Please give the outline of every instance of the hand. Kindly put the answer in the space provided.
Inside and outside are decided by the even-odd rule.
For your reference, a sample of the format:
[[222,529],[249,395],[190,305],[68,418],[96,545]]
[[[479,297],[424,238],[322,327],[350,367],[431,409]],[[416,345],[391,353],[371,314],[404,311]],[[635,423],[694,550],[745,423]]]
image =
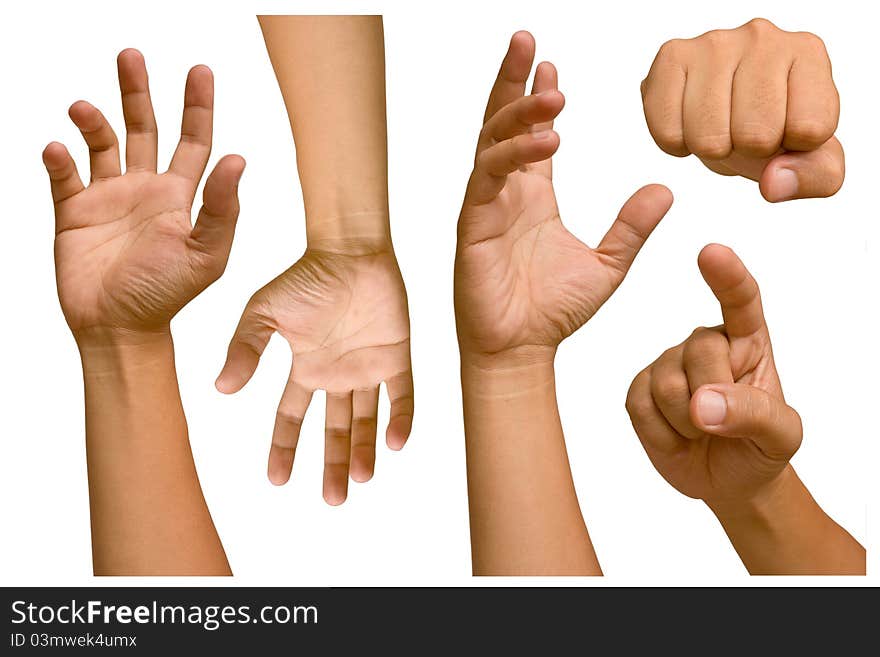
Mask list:
[[835,134],[839,113],[839,101],[826,48],[820,38],[808,32],[784,32],[765,19],[755,19],[733,30],[715,30],[693,39],[676,39],[663,44],[641,88],[646,119],[652,137],[661,149],[674,156],[697,155],[708,168],[723,175],[739,175],[759,182],[761,194],[771,203],[799,198],[828,197],[839,191],[844,179],[844,154]]
[[799,414],[785,403],[771,348],[769,333],[765,324],[758,286],[737,256],[729,248],[710,244],[700,253],[699,264],[702,275],[721,305],[724,325],[713,328],[698,328],[684,343],[669,350],[635,378],[627,398],[627,408],[634,427],[653,465],[672,486],[689,497],[703,499],[714,511],[771,494],[791,469],[788,462],[801,443],[802,430]]
[[324,499],[333,506],[346,500],[349,476],[360,483],[369,480],[374,472],[379,384],[384,381],[392,405],[385,439],[390,449],[401,450],[410,433],[413,413],[413,386],[411,369],[407,296],[391,245],[386,248],[356,251],[308,250],[298,262],[259,291],[249,301],[230,344],[227,359],[216,385],[221,392],[232,393],[241,389],[253,375],[261,354],[275,330],[287,340],[293,353],[292,367],[277,413],[268,463],[269,480],[279,486],[290,478],[302,421],[314,390],[326,390]]
[[85,100],[73,104],[68,112],[89,146],[91,181],[85,188],[66,148],[55,141],[47,146],[42,156],[50,178],[56,218],[55,258],[58,293],[67,322],[78,341],[93,335],[130,335],[167,331],[171,319],[184,305],[223,273],[230,250],[238,211],[237,186],[245,164],[240,156],[227,156],[219,162],[205,184],[202,208],[194,228],[191,222],[191,206],[210,154],[212,133],[213,80],[211,71],[205,66],[194,67],[187,78],[181,139],[167,172],[157,174],[157,135],[144,60],[139,51],[128,49],[118,55],[119,80],[127,132],[125,174],[121,173],[117,138],[105,117]]
[[626,204],[596,250],[582,243],[562,225],[553,189],[550,159],[559,146],[559,135],[553,131],[553,120],[561,111],[565,100],[557,88],[557,71],[547,61],[538,65],[531,95],[523,96],[532,64],[536,43],[527,31],[514,34],[488,102],[475,160],[458,225],[458,244],[455,268],[455,305],[459,340],[463,359],[470,356],[525,355],[552,358],[558,344],[585,323],[619,286],[645,240],[673,202],[669,190],[656,184],[640,189]]

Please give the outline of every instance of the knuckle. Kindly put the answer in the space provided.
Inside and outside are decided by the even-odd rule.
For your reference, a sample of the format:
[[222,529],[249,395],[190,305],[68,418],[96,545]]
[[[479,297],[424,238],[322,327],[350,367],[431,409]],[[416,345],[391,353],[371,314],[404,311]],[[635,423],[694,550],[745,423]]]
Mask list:
[[695,328],[692,332],[690,336],[691,341],[697,340],[701,340],[705,339],[709,336],[713,335],[717,335],[717,331],[705,326],[700,326]]
[[698,37],[702,44],[712,50],[718,50],[726,48],[730,44],[731,36],[730,31],[718,29],[719,30],[712,30]]
[[396,414],[400,414],[408,410],[411,412],[414,407],[414,397],[412,393],[406,393],[394,397],[391,401],[391,405],[395,408]]
[[346,441],[350,440],[350,428],[334,427],[325,427],[325,439],[329,441]]
[[674,61],[679,57],[683,49],[685,41],[684,39],[672,39],[663,43],[659,49],[658,52],[657,58],[662,61]]
[[796,32],[794,36],[800,43],[803,49],[821,56],[827,57],[827,49],[825,43],[821,37],[811,32]]
[[744,26],[751,33],[758,35],[764,35],[771,32],[776,32],[781,31],[772,22],[765,18],[761,17],[756,17],[747,22]]
[[628,388],[625,400],[625,408],[631,416],[638,405],[639,391],[643,386],[643,382],[646,375],[646,371],[642,371],[635,377]]
[[298,429],[302,426],[304,419],[300,414],[282,404],[277,411],[277,416],[286,423]]
[[820,146],[830,139],[834,134],[834,125],[829,119],[814,118],[804,119],[790,120],[785,128],[785,136],[789,139],[795,139],[800,143],[811,144],[816,146]]
[[722,134],[720,135],[702,135],[690,136],[686,139],[689,150],[701,158],[712,160],[719,160],[724,159],[729,156],[732,150],[732,142],[729,134]]
[[684,348],[686,352],[690,350],[713,348],[726,342],[726,338],[716,329],[701,326],[694,329],[686,343]]
[[683,357],[686,361],[698,364],[706,365],[714,363],[722,352],[727,349],[727,340],[720,332],[704,327],[700,327],[693,332],[691,336],[685,344]]
[[803,441],[803,425],[802,420],[797,410],[791,409],[796,425],[796,430],[792,437],[791,448],[791,453],[792,455],[798,451]]
[[492,134],[494,130],[493,121],[491,118],[487,123],[484,124],[480,131],[479,138],[479,142],[482,144],[492,145],[494,141]]
[[687,153],[683,132],[680,128],[676,128],[668,125],[662,125],[660,126],[652,126],[650,130],[653,138],[658,147],[666,153],[675,156],[680,156]]
[[689,389],[685,378],[667,375],[653,378],[651,389],[653,399],[657,401],[661,406],[673,406],[685,401],[689,398]]
[[643,418],[650,412],[653,407],[653,402],[645,384],[648,374],[646,369],[636,377],[628,390],[626,398],[625,407],[631,419],[635,420]]
[[377,418],[361,416],[353,418],[352,423],[352,432],[367,433],[371,431],[374,433],[377,427]]
[[638,422],[643,420],[648,417],[654,408],[654,403],[649,395],[640,394],[627,399],[627,411],[632,421]]
[[771,156],[778,150],[783,138],[783,133],[781,129],[758,123],[746,123],[734,126],[732,135],[735,150],[740,151],[748,155],[763,157]]
[[817,147],[823,144],[833,136],[835,126],[830,120],[822,118],[809,118],[805,119],[789,120],[786,126],[786,138],[790,140],[795,140],[800,144],[805,144]]
[[479,170],[484,171],[491,173],[490,167],[491,163],[492,154],[490,152],[490,148],[486,148],[477,155],[475,162],[475,168]]

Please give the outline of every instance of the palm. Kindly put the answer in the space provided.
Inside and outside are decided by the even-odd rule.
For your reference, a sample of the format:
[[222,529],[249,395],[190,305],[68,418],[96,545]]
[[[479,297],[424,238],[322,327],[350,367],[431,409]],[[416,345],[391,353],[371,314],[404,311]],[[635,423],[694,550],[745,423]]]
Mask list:
[[372,387],[409,369],[409,329],[406,292],[393,253],[351,256],[310,251],[288,270],[265,287],[256,297],[256,310],[272,318],[279,332],[290,344],[294,354],[293,379],[308,390],[321,389],[332,392],[345,392]]
[[531,169],[510,174],[504,189],[491,203],[469,208],[463,218],[465,224],[492,224],[506,227],[501,234],[469,244],[466,235],[458,256],[456,294],[457,300],[469,310],[466,318],[469,328],[481,350],[493,353],[523,345],[556,345],[586,322],[610,295],[615,286],[607,264],[598,254],[581,242],[562,225],[551,180],[541,172]]
[[55,242],[58,286],[62,305],[71,328],[75,331],[94,326],[111,326],[125,328],[146,328],[165,323],[204,285],[191,267],[191,231],[189,182],[171,174],[136,172],[101,181],[60,203],[57,208],[59,227]]

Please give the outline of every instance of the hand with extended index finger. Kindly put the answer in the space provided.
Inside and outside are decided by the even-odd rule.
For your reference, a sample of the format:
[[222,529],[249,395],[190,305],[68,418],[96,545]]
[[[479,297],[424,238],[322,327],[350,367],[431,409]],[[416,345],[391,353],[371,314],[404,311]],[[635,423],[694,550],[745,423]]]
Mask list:
[[720,304],[724,324],[713,328],[699,328],[682,344],[669,350],[636,377],[629,391],[626,406],[643,447],[657,470],[672,486],[689,497],[702,499],[715,515],[750,574],[865,574],[865,550],[848,532],[825,513],[801,481],[789,461],[801,445],[802,433],[800,415],[785,402],[775,364],[757,283],[733,251],[715,243],[704,248],[699,257],[700,272]]
[[140,52],[130,49],[119,53],[118,72],[126,127],[125,174],[121,171],[118,140],[113,130],[99,110],[83,100],[73,104],[68,113],[89,147],[90,183],[85,187],[65,146],[53,141],[42,154],[50,179],[56,219],[55,257],[58,293],[66,319],[77,340],[115,336],[132,339],[140,332],[167,332],[170,320],[185,304],[220,276],[226,266],[238,213],[237,186],[245,164],[240,156],[226,156],[218,163],[204,185],[203,202],[195,227],[191,221],[191,207],[211,151],[213,103],[213,75],[206,66],[194,66],[187,78],[180,140],[167,172],[157,174],[157,132],[144,60]]
[[724,324],[714,328],[697,328],[685,342],[672,348],[636,377],[627,396],[627,408],[635,429],[652,463],[670,484],[684,494],[716,507],[752,499],[776,484],[801,442],[801,423],[797,412],[786,404],[773,359],[769,333],[764,320],[758,286],[737,256],[729,248],[711,244],[700,253],[699,266],[704,278],[721,305]]
[[527,31],[514,34],[489,98],[474,163],[459,220],[455,275],[455,301],[458,335],[463,358],[486,356],[516,356],[517,352],[536,349],[551,357],[559,343],[586,322],[620,285],[640,248],[673,202],[667,188],[652,184],[635,192],[595,250],[580,241],[562,224],[553,188],[551,158],[559,146],[560,137],[553,129],[553,120],[562,110],[565,101],[558,88],[556,67],[545,61],[536,68],[531,94],[524,95],[535,52],[535,41]]

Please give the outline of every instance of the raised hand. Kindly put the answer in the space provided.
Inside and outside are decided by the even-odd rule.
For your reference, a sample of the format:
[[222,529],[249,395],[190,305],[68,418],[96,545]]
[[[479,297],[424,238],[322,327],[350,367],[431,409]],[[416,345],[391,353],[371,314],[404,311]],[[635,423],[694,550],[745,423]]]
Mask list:
[[700,253],[699,266],[705,280],[720,303],[724,322],[722,326],[696,329],[685,342],[664,352],[655,362],[636,377],[627,396],[627,408],[636,431],[653,465],[672,486],[689,497],[702,499],[712,508],[723,508],[768,494],[782,481],[789,462],[801,443],[801,423],[797,412],[786,404],[773,358],[769,333],[764,320],[758,286],[737,256],[727,246],[709,245]]
[[761,194],[770,202],[834,195],[844,180],[844,152],[835,136],[839,113],[839,98],[832,76],[831,64],[822,39],[808,32],[784,32],[765,19],[755,19],[732,30],[714,30],[693,39],[674,39],[662,45],[642,86],[644,112],[651,135],[662,150],[679,158],[694,153],[709,169],[724,175],[739,175],[759,182]]
[[249,301],[230,344],[226,363],[216,383],[219,390],[228,394],[240,390],[253,375],[261,355],[272,334],[277,331],[287,340],[293,353],[293,365],[277,413],[268,463],[268,479],[277,486],[288,482],[303,419],[314,390],[326,390],[324,499],[334,506],[346,500],[349,476],[360,483],[369,480],[374,474],[379,386],[384,381],[392,405],[386,436],[387,445],[396,451],[402,448],[410,434],[413,411],[413,384],[411,371],[407,296],[391,245],[386,248],[351,251],[309,249],[298,262],[259,291]]
[[229,575],[230,568],[200,486],[192,454],[175,370],[170,321],[187,302],[222,275],[229,254],[238,213],[237,186],[245,164],[240,156],[223,157],[205,183],[202,207],[193,228],[190,210],[212,148],[213,78],[207,66],[193,67],[187,78],[180,141],[167,172],[157,173],[157,132],[143,56],[137,50],[126,50],[118,55],[118,72],[126,130],[126,172],[122,174],[117,136],[101,112],[85,101],[74,103],[69,112],[89,148],[91,181],[85,188],[67,149],[59,143],[48,144],[42,156],[49,174],[56,215],[55,254],[57,286],[62,309],[79,347],[83,370],[93,567],[96,575]]
[[72,104],[69,113],[89,147],[91,181],[85,188],[67,149],[56,141],[47,146],[42,156],[49,175],[56,219],[55,257],[58,292],[66,319],[77,340],[92,336],[130,337],[141,332],[167,332],[170,320],[185,304],[222,274],[229,254],[238,213],[237,186],[245,164],[240,156],[227,156],[218,163],[205,184],[202,207],[194,228],[191,221],[191,205],[211,152],[213,101],[213,76],[207,66],[194,66],[187,78],[180,141],[167,172],[157,174],[157,132],[144,61],[139,51],[128,49],[118,56],[118,74],[127,133],[125,154],[126,172],[121,171],[118,141],[112,128],[98,109],[83,100]]
[[587,247],[563,226],[553,190],[551,160],[560,143],[552,122],[562,109],[565,101],[557,86],[557,72],[548,61],[537,65],[531,95],[524,95],[533,60],[536,43],[527,31],[514,34],[489,99],[474,164],[459,221],[455,274],[455,307],[462,357],[527,354],[552,357],[558,344],[585,323],[619,286],[645,240],[670,207],[673,198],[667,188],[657,185],[644,186],[629,199],[597,248]]

